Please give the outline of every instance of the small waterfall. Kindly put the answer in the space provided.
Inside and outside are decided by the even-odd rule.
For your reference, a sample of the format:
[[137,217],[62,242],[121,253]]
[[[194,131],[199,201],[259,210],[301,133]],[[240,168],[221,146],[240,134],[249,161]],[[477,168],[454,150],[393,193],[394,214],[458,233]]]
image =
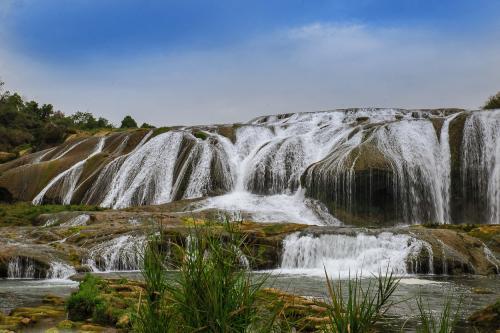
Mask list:
[[87,225],[88,221],[90,220],[90,216],[87,214],[82,214],[72,218],[66,222],[60,224],[61,227],[68,227],[83,226]]
[[66,155],[74,149],[81,144],[87,140],[85,139],[84,139],[72,144],[71,144],[67,146],[50,159],[50,161],[52,161],[60,159]]
[[101,152],[104,146],[106,138],[102,136],[98,142],[92,153],[82,160],[76,163],[68,169],[62,172],[52,179],[41,191],[33,200],[32,202],[34,205],[38,205],[42,204],[46,193],[57,183],[62,182],[61,187],[60,197],[63,204],[70,204],[78,181],[80,177],[83,170],[84,164],[90,159]]
[[35,263],[33,259],[28,257],[14,257],[9,260],[7,270],[7,275],[8,279],[34,279],[36,270],[35,267]]
[[138,236],[124,235],[99,244],[89,249],[87,259],[85,263],[92,268],[93,271],[97,272],[126,271],[133,271],[141,269],[141,262],[146,239],[144,236]]
[[47,273],[47,278],[50,279],[67,279],[72,276],[76,274],[76,270],[71,266],[67,264],[58,261],[54,261],[50,263],[50,267]]
[[483,250],[486,258],[494,267],[495,265],[495,270],[496,274],[500,274],[500,262],[487,246],[484,243],[483,246]]
[[53,147],[40,152],[38,156],[34,159],[33,159],[32,163],[38,163],[42,162],[45,157],[52,152],[57,149],[57,147]]
[[[280,272],[284,273],[301,274],[324,276],[325,269],[331,277],[346,277],[350,274],[362,274],[368,276],[372,274],[377,274],[380,270],[384,271],[387,267],[397,274],[404,274],[408,272],[408,261],[413,262],[413,258],[419,255],[425,243],[407,235],[400,235],[386,232],[375,235],[369,235],[362,233],[355,235],[325,234],[318,236],[293,234],[284,239],[282,261]],[[430,268],[433,262],[428,262]]]

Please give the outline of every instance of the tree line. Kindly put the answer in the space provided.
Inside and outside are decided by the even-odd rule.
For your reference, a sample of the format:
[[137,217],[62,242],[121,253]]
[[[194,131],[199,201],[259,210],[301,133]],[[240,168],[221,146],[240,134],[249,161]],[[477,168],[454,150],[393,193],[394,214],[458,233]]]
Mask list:
[[[92,131],[100,129],[114,129],[115,127],[110,121],[102,117],[97,117],[89,112],[77,112],[71,115],[67,115],[60,111],[54,110],[53,104],[40,104],[34,100],[29,101],[25,100],[18,93],[3,90],[4,82],[0,80],[0,153],[8,155],[8,159],[17,157],[21,152],[26,150],[35,151],[47,148],[62,143],[70,135],[75,133],[79,130],[88,131]],[[131,116],[126,115],[121,123],[120,128],[138,128],[137,122]],[[145,123],[140,127],[147,128],[155,127]]]

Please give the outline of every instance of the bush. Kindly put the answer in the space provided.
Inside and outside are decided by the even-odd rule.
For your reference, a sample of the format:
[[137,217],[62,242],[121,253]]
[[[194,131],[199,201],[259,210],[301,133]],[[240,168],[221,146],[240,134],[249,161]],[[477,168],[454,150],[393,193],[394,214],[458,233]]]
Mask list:
[[79,290],[71,295],[68,300],[66,306],[69,319],[73,321],[82,321],[95,316],[100,319],[101,312],[105,305],[103,300],[99,298],[99,286],[98,286],[100,279],[89,274],[87,274],[79,286]]
[[493,96],[490,97],[483,107],[483,109],[500,109],[500,91]]

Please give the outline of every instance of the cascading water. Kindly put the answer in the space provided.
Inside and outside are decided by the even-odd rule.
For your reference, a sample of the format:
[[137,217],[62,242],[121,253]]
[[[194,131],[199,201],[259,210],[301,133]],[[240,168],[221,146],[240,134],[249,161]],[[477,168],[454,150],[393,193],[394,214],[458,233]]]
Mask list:
[[106,138],[102,136],[99,140],[96,146],[92,152],[84,159],[76,163],[68,169],[59,174],[50,181],[32,201],[34,205],[38,205],[43,203],[43,200],[47,192],[56,184],[62,188],[61,192],[62,204],[70,204],[78,181],[82,173],[85,163],[90,159],[101,152],[104,146]]
[[142,255],[146,240],[145,236],[138,236],[124,235],[101,243],[89,249],[86,264],[91,267],[94,272],[129,271],[139,270],[141,266]]
[[[347,223],[366,220],[375,223],[407,224],[422,222],[453,223],[458,213],[450,211],[451,197],[455,208],[457,194],[451,191],[452,150],[459,151],[461,176],[453,178],[454,187],[462,180],[464,197],[484,203],[485,219],[491,223],[500,223],[500,111],[411,111],[396,109],[353,109],[261,117],[247,123],[223,127],[232,131],[225,137],[217,126],[202,128],[188,127],[173,129],[155,136],[150,131],[131,152],[121,156],[130,139],[129,135],[113,136],[116,146],[96,176],[95,180],[84,184],[79,180],[85,161],[103,149],[101,142],[90,155],[52,179],[32,201],[36,204],[42,203],[50,190],[51,200],[70,203],[76,190],[83,203],[119,208],[137,205],[161,204],[177,200],[216,196],[199,202],[193,209],[227,209],[233,212],[240,211],[259,221],[289,221],[312,224],[339,224],[326,211]],[[450,147],[450,130],[457,119],[465,119],[463,136]],[[65,145],[60,151],[42,153],[53,160],[62,158],[85,140]]]
[[[428,251],[429,245],[422,241],[406,235],[401,235],[384,232],[377,235],[370,235],[362,233],[354,235],[332,234],[324,234],[319,236],[294,234],[287,237],[284,241],[281,267],[278,271],[282,273],[324,276],[325,270],[332,277],[339,277],[343,278],[355,274],[367,276],[378,273],[388,268],[396,274],[405,274],[409,272],[415,272],[418,265],[419,255],[422,250]],[[434,265],[430,258],[427,264],[430,269]]]
[[484,217],[488,223],[500,224],[500,110],[488,111],[476,112],[470,115],[465,122],[463,133],[462,148],[462,170],[463,192],[464,197],[477,203],[476,209],[480,212],[484,210],[488,212]]
[[34,260],[32,258],[24,257],[14,257],[9,260],[7,270],[7,278],[12,279],[31,279],[35,278],[35,273],[36,273]]
[[65,280],[72,276],[76,274],[76,270],[71,266],[62,262],[58,261],[54,261],[50,263],[50,267],[47,273],[47,278],[50,279],[58,279]]

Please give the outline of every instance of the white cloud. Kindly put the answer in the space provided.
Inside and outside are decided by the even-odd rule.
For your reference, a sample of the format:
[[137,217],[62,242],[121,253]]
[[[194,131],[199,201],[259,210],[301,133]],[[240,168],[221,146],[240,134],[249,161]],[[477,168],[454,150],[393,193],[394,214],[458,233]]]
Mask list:
[[140,121],[152,122],[158,125],[212,123],[244,121],[263,114],[362,106],[431,107],[454,106],[472,108],[477,107],[490,95],[500,88],[500,45],[494,42],[498,36],[485,36],[473,41],[454,40],[421,30],[381,29],[355,24],[333,24],[315,23],[310,25],[273,33],[240,45],[209,51],[195,51],[135,58],[93,59],[74,66],[48,66],[0,47],[0,74],[11,89],[15,89],[45,102],[51,102],[64,111],[88,110],[96,114],[105,116],[117,122],[124,114],[131,114]]

